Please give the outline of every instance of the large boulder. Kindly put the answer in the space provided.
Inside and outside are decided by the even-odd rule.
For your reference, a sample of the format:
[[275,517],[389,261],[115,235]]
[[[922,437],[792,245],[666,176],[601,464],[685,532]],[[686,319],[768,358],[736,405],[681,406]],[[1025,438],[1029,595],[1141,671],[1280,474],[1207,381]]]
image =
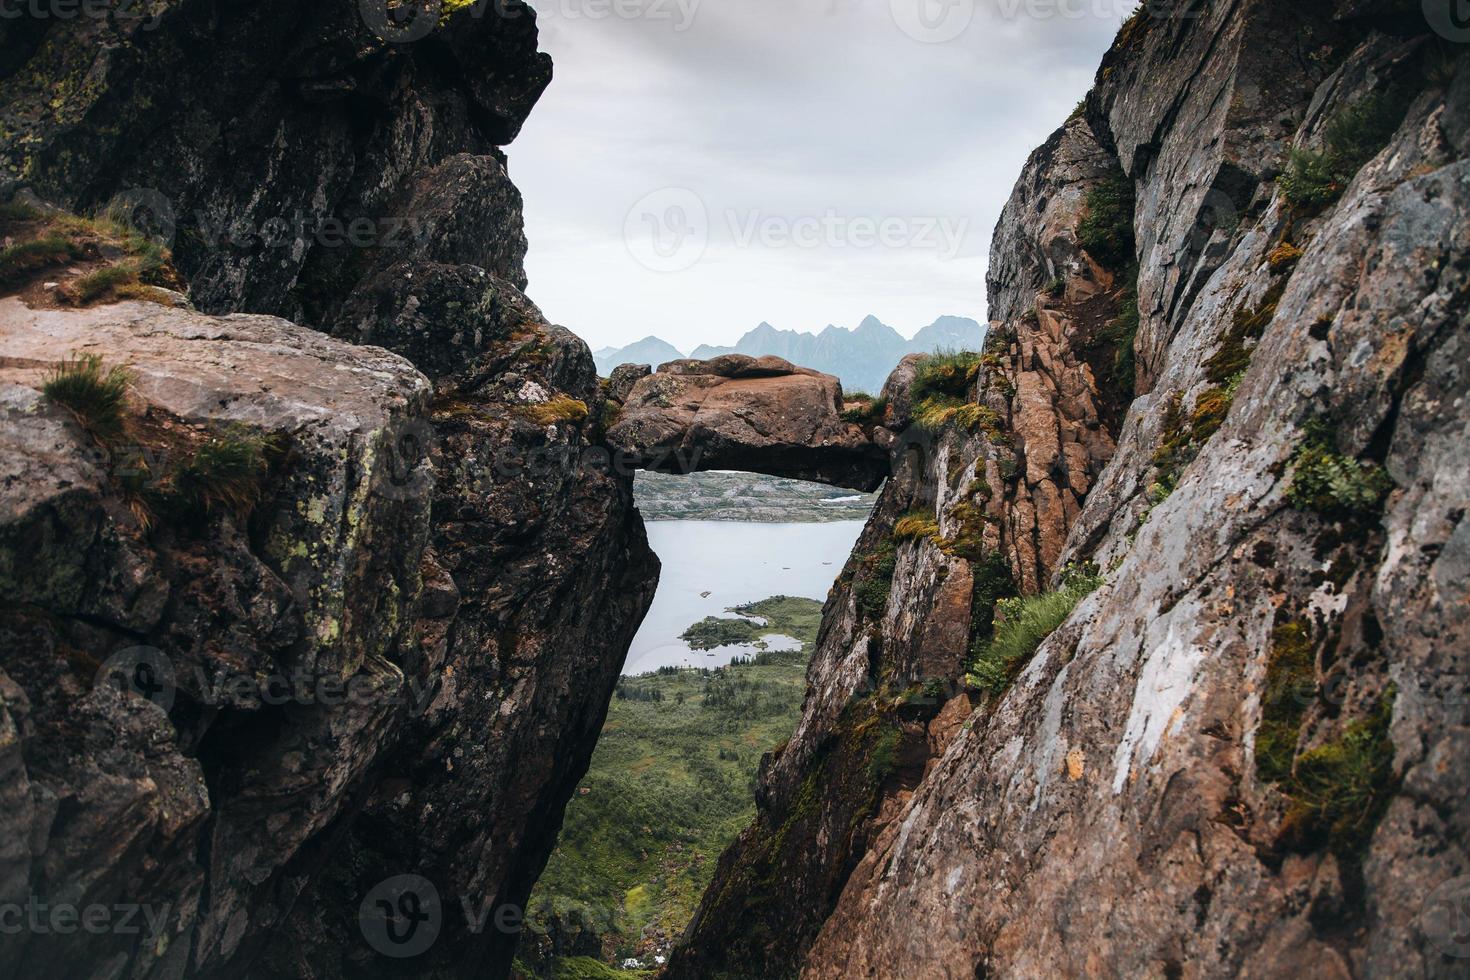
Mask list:
[[743,470],[870,491],[880,484],[889,472],[887,455],[861,426],[843,420],[841,383],[835,377],[795,366],[779,358],[726,355],[709,361],[683,360],[671,362],[638,380],[626,397],[620,417],[608,433],[609,444],[640,467],[662,472],[685,473],[706,470]]

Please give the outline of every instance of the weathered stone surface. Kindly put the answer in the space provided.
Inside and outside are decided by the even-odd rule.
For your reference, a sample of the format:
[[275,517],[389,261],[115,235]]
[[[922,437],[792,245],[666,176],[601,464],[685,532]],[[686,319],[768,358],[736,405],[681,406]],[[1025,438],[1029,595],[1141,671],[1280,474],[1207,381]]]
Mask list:
[[[1467,596],[1464,471],[1470,460],[1464,344],[1470,269],[1470,180],[1459,128],[1470,94],[1465,56],[1422,78],[1423,23],[1405,15],[1394,39],[1352,13],[1237,2],[1200,8],[1201,17],[1134,20],[1104,63],[1083,124],[1072,120],[1031,160],[996,233],[990,305],[1000,318],[978,400],[1003,415],[1002,439],[941,433],[928,472],[941,540],[899,545],[883,622],[864,626],[864,555],[876,554],[899,508],[928,505],[925,493],[880,506],[826,612],[798,735],[763,767],[759,819],[727,854],[669,973],[842,977],[1372,975],[1466,976],[1436,892],[1470,872],[1464,801]],[[1066,561],[1095,561],[1107,580],[1048,638],[1003,695],[951,697],[930,722],[923,766],[899,765],[877,789],[850,776],[893,746],[854,738],[855,725],[917,680],[902,670],[893,624],[955,617],[944,592],[907,591],[974,513],[955,507],[978,468],[987,485],[970,623],[989,613],[993,553],[1022,592],[1048,589]],[[1136,185],[1143,328],[1137,339],[1142,397],[1113,407],[1094,332],[1116,283],[1075,244],[1089,184],[1118,162]],[[1291,210],[1274,182],[1291,144],[1319,145],[1326,125],[1348,105],[1418,78],[1422,90],[1396,135],[1322,214]],[[1267,767],[1264,719],[1288,698],[1300,699],[1286,752],[1299,772],[1306,754],[1371,744],[1393,761],[1343,818],[1364,837],[1312,827],[1310,791]],[[1312,419],[1327,419],[1332,451],[1362,467],[1381,462],[1395,485],[1379,513],[1318,512],[1291,493]],[[1310,675],[1285,694],[1272,659],[1291,635],[1308,638]],[[1224,378],[1211,362],[1235,342],[1246,371]],[[1300,260],[1267,261],[1283,240],[1304,251]],[[1239,219],[1205,227],[1212,200]],[[1037,295],[1051,274],[1065,278],[1057,297]],[[899,468],[885,498],[914,482]],[[1379,711],[1392,715],[1385,736],[1371,734]]]
[[[26,934],[4,944],[6,971],[82,974],[102,963],[130,964],[136,975],[216,970],[254,952],[301,887],[285,870],[302,843],[339,815],[385,741],[407,660],[409,613],[429,526],[427,497],[395,492],[401,481],[433,476],[393,466],[393,443],[426,407],[430,384],[405,361],[377,348],[355,348],[269,316],[212,317],[142,302],[76,312],[30,311],[13,298],[0,301],[0,364],[6,448],[0,540],[0,589],[11,604],[3,619],[7,706],[17,733],[10,757],[21,806],[6,811],[8,837],[28,842],[29,861],[8,878],[4,901],[142,902],[165,915],[160,936]],[[145,525],[118,476],[142,450],[156,480],[221,426],[284,439],[289,461],[274,466],[249,522],[224,513],[203,527],[160,509]],[[94,354],[131,371],[137,419],[124,442],[101,445],[35,390],[58,359],[72,352]],[[103,660],[139,646],[155,649],[174,678],[167,711],[97,680]],[[337,706],[263,704],[262,681],[300,674],[315,685],[352,682],[371,695]]]
[[662,365],[659,370],[636,381],[624,400],[618,420],[608,433],[608,442],[642,467],[663,472],[694,472],[704,470],[744,470],[871,491],[879,485],[888,473],[888,456],[860,426],[842,420],[841,383],[834,377],[794,366],[780,358],[725,355],[709,361],[681,360]]

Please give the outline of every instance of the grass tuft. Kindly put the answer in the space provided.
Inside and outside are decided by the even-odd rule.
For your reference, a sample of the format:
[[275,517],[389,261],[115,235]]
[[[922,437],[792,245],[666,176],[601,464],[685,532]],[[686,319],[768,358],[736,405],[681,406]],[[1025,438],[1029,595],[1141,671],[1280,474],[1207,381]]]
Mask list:
[[172,477],[171,495],[188,510],[197,514],[226,511],[241,515],[249,513],[259,499],[268,469],[269,439],[241,428],[231,427],[215,432],[195,450],[194,454]]
[[1000,621],[994,628],[993,636],[973,657],[969,672],[969,681],[972,686],[994,696],[1001,695],[1047,637],[1064,622],[1078,603],[1102,585],[1103,577],[1092,567],[1069,569],[1061,589],[1035,596],[1001,599],[995,603],[995,615]]
[[67,359],[45,377],[42,391],[47,399],[68,409],[83,427],[96,438],[103,440],[114,438],[121,433],[125,421],[127,395],[132,376],[121,366],[105,368],[101,356],[86,354]]
[[925,539],[938,539],[939,527],[932,514],[926,511],[912,511],[900,517],[893,528],[892,537],[896,542],[915,541]]
[[77,252],[70,240],[58,235],[48,235],[41,238],[19,243],[0,250],[0,282],[14,282],[28,274],[47,267],[68,262],[77,257]]

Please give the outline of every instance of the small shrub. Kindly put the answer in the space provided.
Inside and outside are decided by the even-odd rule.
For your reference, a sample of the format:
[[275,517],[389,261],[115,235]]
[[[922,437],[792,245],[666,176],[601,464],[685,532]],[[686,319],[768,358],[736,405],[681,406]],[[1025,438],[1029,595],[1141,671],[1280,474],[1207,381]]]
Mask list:
[[1061,297],[1065,291],[1065,280],[1062,276],[1057,276],[1048,281],[1043,287],[1043,291],[1047,296],[1055,299]]
[[1080,601],[1099,587],[1104,579],[1091,567],[1069,571],[1061,588],[1055,591],[1033,596],[998,600],[995,609],[1001,621],[994,629],[994,636],[974,657],[969,674],[972,685],[994,696],[1001,695],[1047,637],[1062,624]]
[[1325,149],[1320,152],[1298,149],[1291,152],[1286,170],[1278,179],[1278,185],[1287,201],[1295,208],[1311,213],[1337,200],[1360,169],[1387,144],[1403,120],[1413,93],[1407,89],[1397,88],[1385,93],[1375,93],[1343,109],[1326,126],[1324,132]]
[[891,593],[891,585],[897,562],[896,547],[892,539],[881,544],[877,550],[862,557],[853,592],[857,609],[867,619],[879,619],[885,614]]
[[47,399],[68,409],[83,427],[98,439],[110,439],[120,434],[124,425],[127,393],[131,382],[131,375],[122,367],[105,368],[101,357],[96,355],[81,355],[65,361],[45,377],[42,391]]
[[895,524],[892,534],[893,539],[899,542],[938,537],[939,527],[932,514],[927,512],[915,511],[904,515]]
[[1292,456],[1291,481],[1286,492],[1292,506],[1333,518],[1357,519],[1369,517],[1379,510],[1393,483],[1383,468],[1374,463],[1364,463],[1336,452],[1330,427],[1325,421],[1317,420],[1307,426],[1305,439]]
[[1132,181],[1119,169],[1108,176],[1088,193],[1086,199],[1087,215],[1079,222],[1076,233],[1079,244],[1100,263],[1108,269],[1124,270],[1135,262],[1136,241],[1133,226],[1135,202],[1135,193]]
[[1136,365],[1134,347],[1140,323],[1135,271],[1135,283],[1124,290],[1120,296],[1117,316],[1103,328],[1101,336],[1114,348],[1114,383],[1117,390],[1131,399],[1136,388]]
[[588,417],[589,409],[585,402],[566,395],[559,394],[544,403],[528,406],[525,411],[527,416],[539,425],[551,425],[563,422],[580,423]]

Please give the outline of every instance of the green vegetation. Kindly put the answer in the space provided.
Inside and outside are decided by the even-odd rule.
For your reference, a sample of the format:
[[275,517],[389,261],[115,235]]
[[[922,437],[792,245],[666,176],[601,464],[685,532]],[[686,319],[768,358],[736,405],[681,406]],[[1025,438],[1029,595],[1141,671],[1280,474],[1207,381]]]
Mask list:
[[1113,349],[1114,387],[1130,400],[1136,388],[1136,364],[1134,348],[1140,322],[1136,282],[1137,273],[1134,269],[1131,284],[1124,289],[1119,297],[1117,315],[1102,329],[1101,336]]
[[1320,210],[1338,199],[1360,169],[1386,145],[1402,122],[1413,94],[1410,89],[1399,87],[1384,93],[1374,93],[1342,110],[1325,126],[1323,151],[1296,149],[1291,152],[1287,168],[1277,181],[1283,195],[1294,208],[1309,214]]
[[1135,193],[1132,181],[1118,168],[1106,177],[1087,194],[1086,201],[1087,213],[1078,224],[1077,237],[1079,244],[1101,264],[1110,270],[1125,270],[1135,263],[1136,242],[1133,226],[1135,202]]
[[1219,349],[1206,363],[1206,378],[1214,384],[1223,384],[1246,369],[1249,365],[1254,346],[1276,315],[1279,302],[1286,288],[1286,281],[1282,280],[1273,284],[1263,297],[1259,306],[1250,309],[1243,305],[1233,314],[1231,326],[1219,338]]
[[654,977],[657,972],[653,970],[624,970],[615,968],[590,957],[569,957],[557,961],[551,980],[637,980]]
[[886,416],[888,402],[886,398],[875,398],[865,393],[859,392],[844,396],[845,403],[857,403],[852,407],[843,411],[840,417],[845,421],[861,425],[879,422]]
[[1398,787],[1393,772],[1394,749],[1389,733],[1395,696],[1391,688],[1368,717],[1350,722],[1340,737],[1306,752],[1295,760],[1293,771],[1279,782],[1280,788],[1291,800],[1282,829],[1282,839],[1293,848],[1309,850],[1324,846],[1341,857],[1352,857],[1362,852]]
[[86,354],[67,359],[45,377],[42,391],[47,399],[68,409],[83,428],[100,440],[113,439],[121,433],[125,419],[127,395],[131,382],[131,375],[120,365],[105,369],[101,356]]
[[0,223],[23,226],[17,231],[31,236],[0,251],[0,283],[11,285],[22,284],[30,276],[50,267],[76,262],[104,263],[61,284],[60,298],[79,306],[112,294],[122,287],[139,285],[146,277],[167,278],[170,255],[163,245],[112,215],[91,218],[55,213],[44,213],[23,205],[11,204],[0,208]]
[[1278,782],[1289,777],[1306,708],[1316,696],[1315,666],[1310,629],[1306,622],[1279,617],[1273,632],[1271,657],[1268,664],[1265,691],[1262,703],[1262,721],[1256,735],[1255,752],[1257,772],[1263,780]]
[[876,550],[858,558],[853,590],[856,608],[863,617],[872,620],[880,619],[886,612],[897,562],[895,541],[890,539],[881,543]]
[[953,421],[972,431],[987,424],[998,424],[999,418],[994,412],[970,401],[969,393],[981,370],[981,354],[969,351],[948,351],[930,355],[919,364],[911,389],[914,422],[930,431],[937,431]]
[[937,539],[939,532],[939,526],[931,511],[912,511],[902,516],[895,524],[892,533],[893,539],[897,542],[914,541],[926,539]]
[[166,492],[171,501],[198,515],[225,510],[239,515],[248,514],[259,498],[268,469],[268,455],[272,448],[270,440],[239,427],[228,427],[212,433],[170,479]]
[[1081,600],[1101,586],[1103,579],[1094,567],[1068,568],[1061,587],[1055,591],[1033,596],[999,599],[995,605],[995,616],[1000,620],[992,638],[975,653],[969,669],[969,678],[971,685],[994,696],[1001,695],[1047,637],[1063,622]]
[[1392,480],[1381,466],[1341,455],[1335,451],[1332,425],[1325,419],[1317,418],[1307,424],[1302,442],[1292,456],[1291,481],[1287,489],[1287,498],[1294,507],[1332,518],[1361,519],[1375,515],[1393,486]]
[[39,269],[71,261],[78,256],[70,240],[58,235],[47,235],[40,238],[15,244],[0,250],[0,282],[12,283]]
[[1061,276],[1055,276],[1046,283],[1043,287],[1043,292],[1048,296],[1052,298],[1057,298],[1062,296],[1065,290],[1065,279]]
[[580,423],[589,417],[589,409],[585,402],[563,394],[557,394],[546,402],[525,407],[525,415],[539,425],[551,425],[563,422]]
[[[648,927],[673,940],[683,931],[712,875],[717,857],[755,816],[752,786],[761,756],[793,732],[805,691],[805,669],[820,621],[821,603],[804,598],[775,597],[730,610],[767,621],[759,633],[789,635],[803,642],[800,652],[764,651],[749,661],[718,670],[665,668],[653,674],[621,679],[588,773],[568,807],[560,842],[530,901],[532,929],[542,928],[553,913],[594,923],[617,958],[639,954],[639,935]],[[555,976],[626,976],[616,973],[562,971],[599,969],[590,962],[562,960]]]

